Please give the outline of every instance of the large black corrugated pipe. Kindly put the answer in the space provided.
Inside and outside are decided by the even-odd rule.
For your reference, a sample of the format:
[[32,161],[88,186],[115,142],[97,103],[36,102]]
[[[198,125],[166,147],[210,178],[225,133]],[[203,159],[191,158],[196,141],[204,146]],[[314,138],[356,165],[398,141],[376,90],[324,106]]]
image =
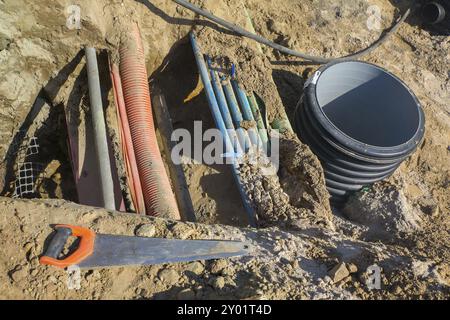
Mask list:
[[441,22],[445,19],[446,15],[446,12],[444,6],[439,3],[433,1],[423,6],[422,11],[422,16],[426,24],[437,24]]
[[343,204],[351,193],[391,175],[406,157],[412,154],[424,136],[424,114],[418,100],[409,88],[398,78],[384,69],[368,63],[356,61],[345,61],[326,65],[321,68],[306,82],[304,93],[297,107],[294,120],[297,133],[302,141],[310,146],[323,165],[327,187],[331,196],[331,202],[336,205]]

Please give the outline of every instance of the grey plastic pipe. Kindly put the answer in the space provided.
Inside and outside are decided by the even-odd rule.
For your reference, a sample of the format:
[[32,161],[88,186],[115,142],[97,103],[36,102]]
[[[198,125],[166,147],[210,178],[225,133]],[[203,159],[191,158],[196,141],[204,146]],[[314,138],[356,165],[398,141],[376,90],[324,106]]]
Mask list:
[[104,117],[100,85],[100,82],[95,48],[90,47],[86,47],[85,52],[87,67],[88,84],[89,88],[90,106],[94,135],[95,139],[94,143],[97,154],[97,158],[100,176],[100,187],[105,208],[109,210],[116,210],[115,206],[114,189],[108,148],[107,135]]

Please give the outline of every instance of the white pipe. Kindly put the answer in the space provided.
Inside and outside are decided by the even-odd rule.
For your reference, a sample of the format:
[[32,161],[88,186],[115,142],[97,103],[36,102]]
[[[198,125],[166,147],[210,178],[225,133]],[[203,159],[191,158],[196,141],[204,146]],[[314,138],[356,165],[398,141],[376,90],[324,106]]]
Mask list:
[[97,158],[101,182],[100,187],[102,194],[105,208],[109,210],[115,210],[114,188],[109,154],[106,129],[102,101],[99,75],[95,48],[90,47],[86,47],[85,52],[87,64],[87,70],[91,113],[92,117],[92,121],[95,140],[94,143],[97,154]]

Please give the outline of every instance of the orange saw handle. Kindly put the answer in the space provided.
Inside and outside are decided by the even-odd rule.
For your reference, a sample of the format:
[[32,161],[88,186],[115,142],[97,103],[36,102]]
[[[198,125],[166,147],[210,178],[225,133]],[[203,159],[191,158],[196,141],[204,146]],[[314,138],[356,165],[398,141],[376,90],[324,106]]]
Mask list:
[[[79,264],[81,262],[93,253],[95,238],[95,232],[89,229],[81,227],[69,225],[56,225],[55,228],[57,232],[55,236],[52,239],[45,253],[40,259],[40,263],[44,265],[51,265],[56,267],[63,268],[73,265]],[[70,236],[79,237],[80,241],[77,249],[64,259],[59,260],[58,257],[62,252],[67,241]]]

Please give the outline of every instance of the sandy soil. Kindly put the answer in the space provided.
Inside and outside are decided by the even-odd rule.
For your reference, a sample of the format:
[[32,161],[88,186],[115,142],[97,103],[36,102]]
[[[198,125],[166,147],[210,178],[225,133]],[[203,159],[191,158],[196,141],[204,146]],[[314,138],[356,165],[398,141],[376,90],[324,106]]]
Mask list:
[[[449,231],[450,121],[449,38],[420,28],[413,16],[392,39],[364,59],[388,69],[400,77],[417,95],[426,113],[426,136],[418,150],[389,179],[355,195],[343,210],[331,212],[319,162],[306,146],[289,133],[283,136],[281,146],[281,166],[278,176],[258,178],[258,168],[247,167],[247,189],[263,222],[258,229],[250,229],[229,168],[199,164],[185,165],[185,171],[198,223],[187,224],[101,210],[73,204],[77,199],[67,150],[65,116],[69,110],[83,126],[82,115],[89,107],[82,47],[87,44],[101,49],[100,64],[105,68],[107,51],[114,58],[119,42],[132,22],[138,22],[144,40],[150,84],[159,88],[166,97],[174,127],[193,130],[194,121],[201,120],[204,126],[214,127],[203,93],[184,103],[198,84],[198,74],[186,35],[193,28],[204,51],[225,64],[235,61],[246,89],[256,91],[265,101],[270,122],[292,114],[307,78],[316,68],[231,34],[168,1],[81,1],[82,25],[80,30],[66,29],[68,1],[58,0],[51,3],[40,1],[5,1],[0,4],[0,174],[0,216],[0,282],[4,288],[1,298],[103,298],[267,298],[271,299],[370,298],[425,298],[448,299],[450,283]],[[68,290],[66,272],[39,265],[37,259],[51,230],[50,223],[71,223],[92,227],[97,232],[179,238],[217,238],[246,240],[254,245],[252,257],[219,261],[82,272],[81,290]],[[381,30],[369,30],[366,26],[368,1],[311,1],[307,2],[255,0],[245,1],[224,1],[194,1],[222,17],[250,29],[249,15],[258,34],[300,50],[324,56],[340,56],[364,47],[379,37]],[[57,200],[12,200],[17,172],[24,161],[40,162],[40,186],[33,197],[61,199]],[[101,70],[104,100],[119,173],[123,177],[114,122],[114,107],[106,69]],[[370,1],[381,8],[381,28],[389,27],[397,14],[414,1]],[[367,268],[375,263],[382,268],[382,290],[371,290],[366,286]],[[20,156],[34,135],[42,146],[37,158]],[[126,184],[122,178],[122,191],[129,202]]]
[[[257,230],[214,225],[189,224],[126,214],[113,213],[60,201],[26,201],[1,198],[2,221],[6,221],[0,232],[1,242],[9,244],[2,247],[2,256],[7,258],[0,261],[0,279],[4,287],[2,298],[53,299],[71,299],[174,298],[227,299],[231,298],[306,299],[403,298],[447,298],[449,281],[448,252],[444,248],[430,255],[429,250],[421,250],[406,244],[387,245],[381,242],[365,242],[343,234],[303,223],[294,230],[284,231],[277,227]],[[218,239],[241,240],[248,242],[252,249],[251,256],[222,260],[142,267],[134,267],[81,271],[81,289],[69,290],[67,271],[40,265],[37,260],[52,229],[49,225],[62,221],[75,225],[88,226],[100,233],[106,233],[188,239]],[[368,290],[365,284],[368,276],[365,269],[374,264],[382,268],[382,290]],[[336,275],[328,272],[341,262],[345,262],[347,271]],[[342,229],[352,231],[355,226],[343,225]]]

